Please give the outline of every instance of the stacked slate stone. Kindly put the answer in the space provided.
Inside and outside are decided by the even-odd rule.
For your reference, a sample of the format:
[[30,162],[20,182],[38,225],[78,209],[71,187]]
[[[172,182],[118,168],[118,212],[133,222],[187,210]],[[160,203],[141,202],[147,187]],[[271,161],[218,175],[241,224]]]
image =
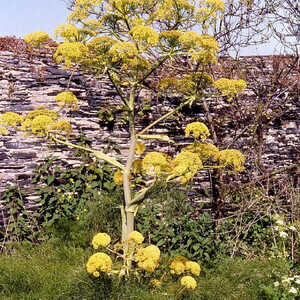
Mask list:
[[[78,111],[68,112],[65,117],[73,124],[74,134],[70,137],[73,142],[77,134],[83,132],[85,136],[92,139],[92,148],[97,149],[103,149],[109,139],[118,144],[124,159],[126,156],[128,135],[121,115],[116,115],[116,121],[113,125],[100,121],[98,117],[98,111],[111,105],[115,107],[121,103],[112,85],[104,78],[94,78],[81,71],[74,72],[70,78],[71,72],[62,69],[53,62],[50,55],[42,54],[38,57],[29,57],[25,55],[17,55],[12,52],[0,51],[0,113],[11,111],[23,114],[42,105],[50,109],[56,107],[55,95],[69,88],[77,97],[80,101]],[[0,136],[0,192],[10,185],[16,184],[25,188],[29,187],[33,169],[51,154],[59,157],[64,165],[75,166],[80,164],[79,160],[75,158],[72,150],[61,145],[51,146],[51,150],[46,142],[36,137],[24,137],[22,132],[13,132],[9,136]],[[278,119],[274,120],[262,129],[262,162],[266,170],[287,166],[299,160],[299,148],[300,144],[299,119],[300,112],[299,101],[299,94],[293,93],[283,112]],[[238,149],[248,154],[248,173],[251,168],[251,156],[255,150],[249,152],[252,139],[247,128],[247,123],[256,116],[250,113],[247,118],[237,109],[236,115],[240,117],[241,123],[235,122],[225,116],[231,109],[232,104],[222,99],[217,102],[213,99],[208,99],[208,103],[213,115],[222,150],[227,147]],[[164,142],[147,142],[147,150],[162,151],[172,154],[184,146],[192,141],[184,137],[183,125],[193,121],[207,122],[201,103],[194,103],[192,107],[183,109],[183,111],[163,122],[148,133],[168,134],[175,142],[175,146]],[[141,90],[139,96],[147,99],[152,109],[139,118],[140,129],[155,120],[163,113],[178,105],[180,98],[174,96],[164,98],[152,97],[148,90]],[[242,57],[245,68],[254,68],[256,73],[263,82],[265,74],[259,73],[259,68],[255,69],[257,64],[263,60],[265,66],[265,72],[273,72],[270,57]],[[210,178],[209,173],[203,171],[193,182],[198,189],[204,189],[210,186]],[[255,103],[256,98],[249,88],[238,100],[251,106]],[[231,58],[225,58],[220,60],[220,64],[229,65],[233,62]],[[251,87],[251,82],[246,83]]]

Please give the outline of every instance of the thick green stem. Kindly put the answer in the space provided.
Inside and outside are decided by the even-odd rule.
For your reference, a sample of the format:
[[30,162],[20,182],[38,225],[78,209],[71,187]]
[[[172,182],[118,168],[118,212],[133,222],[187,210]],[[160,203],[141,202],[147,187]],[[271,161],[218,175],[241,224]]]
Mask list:
[[125,246],[126,244],[125,250],[129,249],[128,248],[128,239],[129,235],[134,229],[134,212],[132,208],[130,208],[131,203],[132,199],[131,194],[131,188],[130,175],[135,154],[136,148],[136,135],[134,121],[134,104],[136,93],[136,86],[133,86],[130,93],[129,102],[129,106],[130,110],[129,115],[129,120],[130,142],[129,151],[124,172],[123,173],[123,181],[124,197],[124,201],[126,220],[126,233],[122,233],[125,237]]

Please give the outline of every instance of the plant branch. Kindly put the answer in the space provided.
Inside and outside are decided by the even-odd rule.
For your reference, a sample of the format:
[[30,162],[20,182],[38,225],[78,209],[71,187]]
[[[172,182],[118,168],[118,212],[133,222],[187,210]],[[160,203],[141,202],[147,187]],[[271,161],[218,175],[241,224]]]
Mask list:
[[137,136],[141,136],[142,135],[154,126],[160,122],[166,119],[170,116],[172,115],[188,104],[189,104],[194,100],[189,99],[188,100],[181,104],[177,107],[171,111],[167,113],[149,125],[137,134]]
[[52,135],[49,135],[50,138],[54,141],[61,144],[74,148],[86,151],[91,153],[97,158],[105,161],[119,168],[124,171],[125,169],[124,165],[123,165],[116,160],[115,158],[111,157],[103,152],[94,150],[87,147],[80,146],[66,141],[61,140]]

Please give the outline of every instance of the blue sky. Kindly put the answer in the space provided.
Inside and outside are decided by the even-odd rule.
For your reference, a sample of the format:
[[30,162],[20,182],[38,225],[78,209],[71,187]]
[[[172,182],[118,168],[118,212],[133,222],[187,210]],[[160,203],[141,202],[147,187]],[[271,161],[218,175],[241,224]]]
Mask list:
[[44,31],[53,36],[53,31],[58,25],[66,23],[68,12],[66,8],[66,5],[63,0],[0,0],[0,36],[14,36],[23,38],[27,34],[36,31]]
[[[0,36],[14,36],[23,38],[26,34],[37,31],[44,31],[53,37],[53,32],[55,28],[61,24],[66,23],[66,19],[69,12],[66,8],[66,3],[62,0],[0,0]],[[242,50],[240,55],[265,55],[274,53],[274,48],[280,49],[278,43],[274,42],[258,47],[250,47]]]

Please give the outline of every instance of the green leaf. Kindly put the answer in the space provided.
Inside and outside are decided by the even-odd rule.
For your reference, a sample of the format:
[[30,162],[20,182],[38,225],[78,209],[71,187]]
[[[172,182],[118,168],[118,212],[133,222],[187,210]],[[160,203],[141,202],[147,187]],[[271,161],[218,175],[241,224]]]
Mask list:
[[192,246],[192,249],[196,251],[197,250],[199,249],[201,245],[200,244],[196,244]]
[[49,185],[53,183],[55,179],[56,178],[52,175],[51,175],[47,177],[47,184]]

